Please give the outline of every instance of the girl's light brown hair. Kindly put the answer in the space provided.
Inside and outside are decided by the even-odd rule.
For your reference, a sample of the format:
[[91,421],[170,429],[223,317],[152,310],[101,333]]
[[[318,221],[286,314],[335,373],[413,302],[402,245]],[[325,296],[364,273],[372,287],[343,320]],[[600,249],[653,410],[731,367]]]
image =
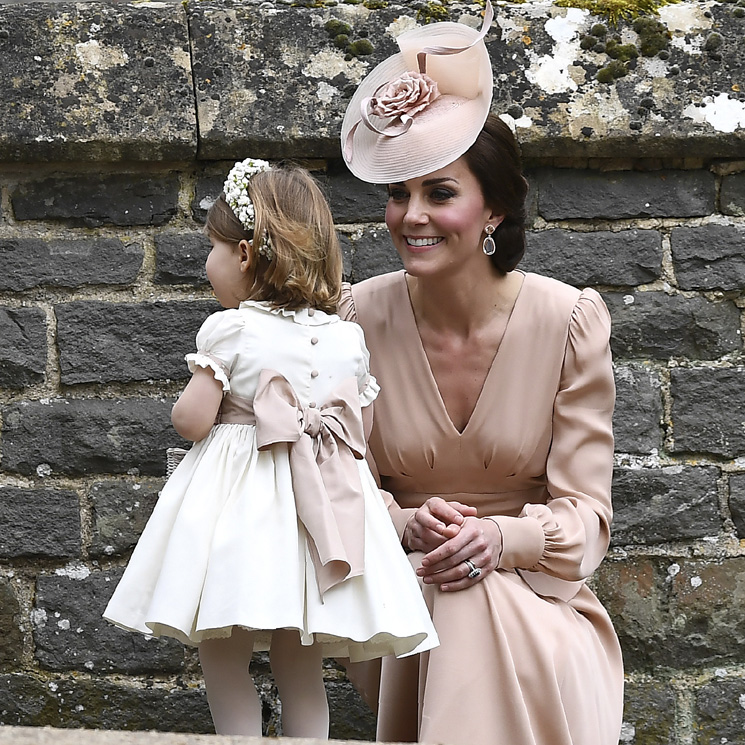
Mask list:
[[[248,193],[255,210],[255,231],[246,231],[234,214],[222,194],[209,209],[204,232],[216,239],[237,245],[242,239],[252,242],[248,299],[267,302],[277,308],[297,309],[308,306],[329,312],[336,312],[341,292],[342,270],[342,255],[329,206],[317,182],[306,170],[295,166],[286,166],[255,174],[250,179]],[[271,261],[259,253],[259,248],[265,244],[268,235],[273,255]]]

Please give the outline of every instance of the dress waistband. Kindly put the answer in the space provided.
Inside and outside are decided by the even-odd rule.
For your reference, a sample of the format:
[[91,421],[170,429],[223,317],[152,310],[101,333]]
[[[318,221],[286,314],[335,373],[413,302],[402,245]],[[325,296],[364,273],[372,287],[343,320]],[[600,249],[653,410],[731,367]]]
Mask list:
[[237,423],[238,424],[256,424],[256,419],[252,400],[229,393],[223,396],[223,398],[214,423],[219,424]]

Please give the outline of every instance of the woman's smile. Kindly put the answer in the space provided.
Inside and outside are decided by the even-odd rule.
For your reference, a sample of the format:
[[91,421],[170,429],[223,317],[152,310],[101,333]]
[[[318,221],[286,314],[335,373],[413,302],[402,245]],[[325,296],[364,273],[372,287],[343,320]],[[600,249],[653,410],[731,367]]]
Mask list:
[[417,252],[428,249],[438,244],[444,240],[442,236],[430,237],[404,236],[404,237],[404,238],[409,249]]

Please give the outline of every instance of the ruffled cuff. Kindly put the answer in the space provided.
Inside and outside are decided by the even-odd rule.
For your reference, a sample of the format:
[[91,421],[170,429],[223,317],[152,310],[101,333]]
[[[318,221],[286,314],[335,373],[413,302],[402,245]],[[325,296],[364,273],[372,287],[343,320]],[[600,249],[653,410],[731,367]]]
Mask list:
[[372,403],[378,396],[380,391],[380,387],[376,379],[373,375],[368,375],[364,389],[359,393],[361,407],[366,407]]
[[184,357],[190,372],[193,374],[198,366],[207,369],[212,369],[215,379],[221,383],[223,392],[230,392],[229,370],[226,365],[219,359],[209,354],[197,352],[188,354]]
[[498,565],[500,569],[531,568],[538,564],[543,554],[545,543],[545,535],[541,521],[532,516],[522,514],[518,517],[498,515],[486,517],[496,523],[502,535],[502,550]]

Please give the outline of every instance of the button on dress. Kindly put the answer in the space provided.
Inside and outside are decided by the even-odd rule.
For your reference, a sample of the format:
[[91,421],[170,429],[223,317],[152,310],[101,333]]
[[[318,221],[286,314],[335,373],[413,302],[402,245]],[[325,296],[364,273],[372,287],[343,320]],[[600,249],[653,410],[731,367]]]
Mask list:
[[[293,480],[291,445],[283,441],[258,449],[257,422],[231,421],[215,424],[206,438],[194,444],[167,482],[103,617],[128,630],[174,637],[187,644],[197,644],[204,639],[229,636],[234,625],[257,631],[255,649],[268,649],[273,629],[298,629],[304,644],[321,643],[324,655],[364,660],[391,654],[404,655],[436,646],[437,639],[415,575],[399,542],[383,498],[364,458],[364,433],[358,416],[362,453],[353,461],[364,503],[356,513],[365,518],[349,527],[359,535],[363,569],[328,588],[319,581],[311,539],[296,505],[298,486]],[[245,301],[238,308],[215,313],[206,320],[197,336],[197,352],[186,356],[191,371],[201,367],[211,370],[226,394],[221,411],[230,396],[259,415],[260,382],[268,371],[279,374],[295,393],[297,409],[289,419],[307,418],[317,423],[342,386],[351,384],[357,410],[370,405],[380,390],[369,370],[369,355],[359,326],[318,310],[279,311],[264,303]],[[331,450],[345,446],[334,440]]]
[[[393,496],[389,507],[400,536],[409,517],[431,495],[476,506],[479,517],[491,518],[499,527],[504,541],[498,569],[468,589],[445,593],[428,584],[423,588],[440,640],[439,647],[419,657],[419,741],[452,745],[618,745],[623,703],[623,668],[619,643],[606,611],[585,583],[606,554],[610,536],[614,385],[609,346],[610,318],[601,297],[592,289],[581,291],[541,275],[527,274],[468,425],[460,432],[449,418],[419,336],[403,271],[345,286],[341,315],[362,324],[371,354],[371,370],[383,388],[375,404],[375,422],[368,445],[383,487]],[[403,682],[383,660],[382,696],[404,699]],[[409,558],[417,566],[423,555],[414,552]],[[379,740],[394,739],[392,733],[378,732]]]

